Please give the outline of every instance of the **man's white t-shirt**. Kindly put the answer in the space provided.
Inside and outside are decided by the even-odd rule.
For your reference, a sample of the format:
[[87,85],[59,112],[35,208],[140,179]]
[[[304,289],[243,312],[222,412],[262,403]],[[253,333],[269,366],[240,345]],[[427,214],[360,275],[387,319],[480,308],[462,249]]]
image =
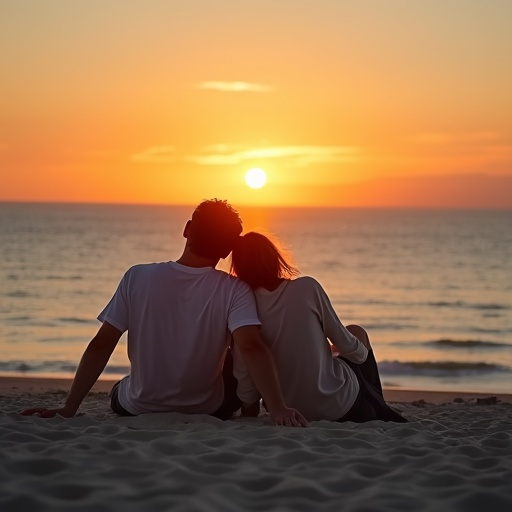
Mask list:
[[[333,357],[329,340],[346,359],[359,364],[366,360],[367,349],[342,323],[333,308],[327,295],[320,284],[311,277],[306,276],[291,280],[285,280],[273,292],[259,287],[255,292],[259,319],[262,323],[261,332],[263,339],[272,351],[285,401],[289,407],[297,408],[308,420],[337,420],[346,414],[355,402],[359,389],[356,375],[344,361]],[[235,348],[234,373],[239,382],[237,394],[244,403],[252,403],[260,398]]]
[[128,355],[131,365],[130,375],[121,382],[118,397],[120,405],[132,414],[155,412],[214,413],[223,402],[224,390],[222,375],[223,362],[230,342],[230,333],[242,326],[259,324],[253,293],[247,285],[238,279],[211,267],[194,268],[172,262],[137,265],[129,269],[122,279],[113,297],[98,317],[100,321],[109,323],[122,332],[128,331],[127,345]]

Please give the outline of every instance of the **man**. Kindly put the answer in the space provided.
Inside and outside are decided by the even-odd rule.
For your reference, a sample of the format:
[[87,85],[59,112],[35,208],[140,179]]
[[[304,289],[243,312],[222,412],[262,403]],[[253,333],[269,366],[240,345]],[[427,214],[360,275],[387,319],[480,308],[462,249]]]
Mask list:
[[24,415],[38,414],[42,417],[62,416],[69,417],[75,415],[81,403],[103,371],[123,332],[128,331],[127,349],[131,366],[130,374],[112,388],[111,407],[119,415],[132,415],[153,412],[172,412],[212,414],[223,419],[229,418],[239,405],[229,396],[235,392],[224,385],[223,369],[231,338],[242,356],[252,379],[264,399],[273,421],[277,425],[304,426],[307,422],[299,412],[285,406],[271,354],[259,335],[259,323],[253,293],[245,283],[215,268],[221,258],[227,257],[242,230],[241,220],[237,212],[224,201],[214,199],[201,203],[186,224],[183,234],[187,241],[181,257],[176,261],[137,265],[127,270],[111,300],[98,317],[102,325],[84,352],[64,406],[58,409],[34,408],[23,411]]

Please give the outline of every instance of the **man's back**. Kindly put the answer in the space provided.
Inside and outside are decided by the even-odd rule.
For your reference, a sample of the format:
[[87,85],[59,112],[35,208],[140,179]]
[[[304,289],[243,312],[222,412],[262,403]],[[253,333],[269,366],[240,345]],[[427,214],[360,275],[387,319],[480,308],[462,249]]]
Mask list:
[[229,333],[241,326],[259,324],[252,293],[247,285],[227,274],[210,267],[195,268],[172,262],[133,266],[124,276],[113,298],[98,318],[108,322],[121,331],[128,330],[128,354],[131,364],[131,373],[128,379],[122,381],[119,391],[119,401],[124,408],[133,414],[164,411],[173,411],[187,413],[212,413],[221,405],[223,398],[222,365],[229,343]]
[[186,241],[182,256],[175,262],[134,266],[125,274],[112,299],[100,315],[101,326],[84,351],[64,405],[58,408],[34,407],[22,411],[26,415],[36,414],[46,417],[75,415],[84,399],[105,368],[123,333],[128,330],[128,354],[131,364],[131,374],[113,386],[111,394],[111,409],[120,415],[168,411],[211,414],[228,419],[239,405],[234,386],[228,385],[224,395],[221,377],[228,344],[227,333],[231,332],[234,343],[241,351],[252,378],[265,399],[274,422],[278,425],[305,425],[305,420],[297,410],[286,407],[270,353],[261,339],[258,329],[259,324],[253,295],[248,286],[222,272],[214,270],[219,261],[228,256],[242,231],[242,223],[238,213],[224,200],[212,199],[199,204],[182,231]]

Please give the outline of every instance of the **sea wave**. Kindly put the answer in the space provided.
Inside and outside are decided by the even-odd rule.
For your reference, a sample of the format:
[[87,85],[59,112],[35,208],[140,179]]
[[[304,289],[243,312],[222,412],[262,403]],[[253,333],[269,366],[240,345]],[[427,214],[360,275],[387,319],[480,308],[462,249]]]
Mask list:
[[61,317],[57,319],[57,320],[64,323],[77,323],[84,324],[82,323],[92,324],[96,324],[98,320],[89,318],[71,317]]
[[365,324],[365,328],[369,330],[401,330],[406,329],[410,330],[414,329],[418,329],[417,325],[408,324],[390,323],[369,323]]
[[[41,373],[54,373],[58,374],[65,373],[74,374],[76,370],[77,366],[76,362],[58,360],[36,361],[11,360],[9,361],[0,361],[0,372],[5,373],[23,373],[29,375]],[[121,375],[128,374],[130,370],[129,366],[117,365],[107,365],[103,373],[114,375]]]
[[57,275],[51,274],[43,277],[43,279],[61,281],[61,280],[65,281],[69,281],[82,280],[84,276],[78,275],[69,275],[71,276],[65,275]]
[[0,361],[0,372],[19,372],[23,373],[56,372],[54,373],[63,372],[68,372],[76,370],[76,364],[73,364],[67,361],[54,360],[48,361],[33,361],[12,360],[8,361]]
[[407,361],[409,362],[383,360],[385,361],[379,362],[379,370],[382,375],[437,377],[448,377],[470,375],[475,375],[492,374],[508,372],[512,372],[512,369],[502,365],[480,362],[437,361]]
[[38,295],[27,291],[25,290],[14,290],[14,291],[6,293],[5,296],[11,298],[23,298],[34,297],[38,297]]
[[6,318],[6,323],[10,325],[22,326],[39,327],[57,327],[57,323],[50,320],[43,320],[29,316],[15,316]]
[[7,317],[6,320],[10,322],[27,322],[31,320],[32,318],[32,317],[25,315],[23,316],[19,316]]
[[508,329],[502,329],[496,328],[498,329],[491,328],[487,328],[475,327],[470,329],[472,332],[484,334],[505,334],[509,332],[511,331]]
[[470,303],[463,301],[437,301],[433,302],[428,302],[427,305],[437,307],[462,308],[474,309],[483,310],[506,310],[510,309],[510,306],[504,304],[494,303]]
[[473,340],[469,339],[463,340],[458,340],[446,338],[427,342],[424,344],[431,346],[435,346],[441,348],[463,348],[488,349],[511,348],[511,345],[503,343],[493,342],[481,340]]
[[34,340],[38,342],[51,345],[52,344],[64,344],[81,343],[85,345],[90,339],[85,336],[75,335],[77,336],[71,336],[66,334],[66,335],[57,336],[51,337],[39,337]]

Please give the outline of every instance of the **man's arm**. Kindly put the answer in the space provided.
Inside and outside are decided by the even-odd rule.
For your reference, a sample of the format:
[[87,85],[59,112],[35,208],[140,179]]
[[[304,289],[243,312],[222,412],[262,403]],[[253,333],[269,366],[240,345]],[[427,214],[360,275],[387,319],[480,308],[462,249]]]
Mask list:
[[282,394],[273,359],[270,351],[261,338],[258,326],[253,325],[240,327],[233,332],[233,339],[247,367],[247,369],[254,383],[264,400],[273,421],[276,425],[295,426],[307,426],[307,420],[297,410],[286,407]]
[[121,336],[122,332],[105,321],[88,345],[81,359],[65,403],[63,407],[56,409],[49,409],[42,407],[28,409],[21,412],[22,415],[32,415],[36,414],[44,418],[52,417],[58,414],[65,417],[71,417],[75,415],[80,405],[103,371]]

